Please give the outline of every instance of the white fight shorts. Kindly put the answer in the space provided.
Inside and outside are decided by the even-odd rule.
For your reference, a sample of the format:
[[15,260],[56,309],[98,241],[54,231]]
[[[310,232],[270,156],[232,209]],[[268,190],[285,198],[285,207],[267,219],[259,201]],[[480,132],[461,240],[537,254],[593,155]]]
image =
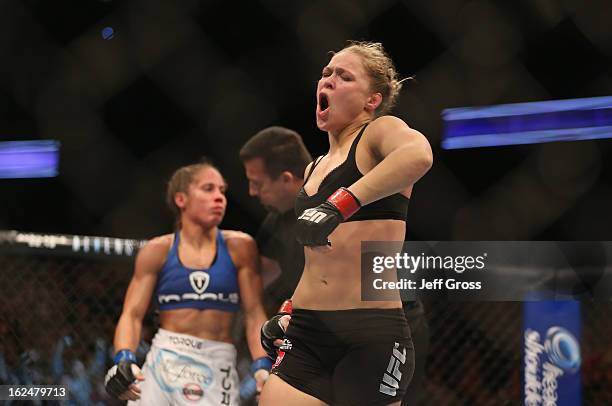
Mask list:
[[236,349],[232,344],[197,338],[189,335],[174,333],[160,328],[154,338],[142,370],[145,380],[137,383],[141,391],[141,398],[137,401],[129,401],[128,405],[156,406],[175,405],[236,406],[240,405],[238,376],[235,368],[236,358]]

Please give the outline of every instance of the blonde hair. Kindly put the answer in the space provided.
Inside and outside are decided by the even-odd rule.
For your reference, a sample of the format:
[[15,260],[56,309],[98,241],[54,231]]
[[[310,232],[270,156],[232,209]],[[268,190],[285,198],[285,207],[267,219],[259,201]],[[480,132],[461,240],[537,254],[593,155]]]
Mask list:
[[381,116],[389,112],[396,102],[400,91],[402,87],[402,82],[407,79],[400,80],[393,62],[380,43],[375,42],[349,41],[348,45],[338,52],[352,52],[361,57],[363,64],[371,82],[371,89],[375,92],[382,94],[382,101],[378,108],[374,112],[375,117]]

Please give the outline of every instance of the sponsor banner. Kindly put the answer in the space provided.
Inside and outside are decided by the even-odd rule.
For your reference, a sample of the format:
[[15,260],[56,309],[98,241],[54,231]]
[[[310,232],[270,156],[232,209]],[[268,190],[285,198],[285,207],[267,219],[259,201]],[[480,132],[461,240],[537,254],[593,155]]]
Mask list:
[[524,304],[523,365],[523,392],[524,406],[581,406],[581,362],[580,327],[581,323],[580,312],[580,302],[574,301],[559,302],[543,301],[531,301]]
[[401,299],[405,301],[415,300],[418,296],[460,301],[513,301],[539,300],[548,301],[585,300],[612,301],[612,242],[496,241],[446,241],[434,242],[414,241],[408,242],[366,241],[362,243],[361,260],[361,292],[362,300],[372,301]]

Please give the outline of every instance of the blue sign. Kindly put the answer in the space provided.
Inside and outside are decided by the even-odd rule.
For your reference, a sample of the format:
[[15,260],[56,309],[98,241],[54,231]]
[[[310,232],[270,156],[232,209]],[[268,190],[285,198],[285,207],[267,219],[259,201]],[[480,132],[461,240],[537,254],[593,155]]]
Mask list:
[[576,301],[557,302],[549,301],[534,301],[524,303],[523,368],[523,386],[524,406],[576,406],[581,405],[581,377],[580,373],[581,359],[580,332],[581,323],[580,302]]

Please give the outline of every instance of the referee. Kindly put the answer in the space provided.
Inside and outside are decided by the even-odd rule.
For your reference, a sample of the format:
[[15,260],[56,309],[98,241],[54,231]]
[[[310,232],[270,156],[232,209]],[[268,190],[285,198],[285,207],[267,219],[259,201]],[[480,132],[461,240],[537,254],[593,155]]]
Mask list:
[[262,261],[262,274],[264,286],[264,305],[269,316],[275,314],[281,303],[292,296],[302,274],[304,266],[303,246],[296,241],[295,234],[296,217],[294,211],[294,200],[304,182],[303,175],[306,167],[312,159],[299,134],[285,127],[270,127],[261,131],[246,142],[240,151],[240,159],[244,165],[249,184],[249,194],[257,198],[268,212],[256,235],[256,240]]

